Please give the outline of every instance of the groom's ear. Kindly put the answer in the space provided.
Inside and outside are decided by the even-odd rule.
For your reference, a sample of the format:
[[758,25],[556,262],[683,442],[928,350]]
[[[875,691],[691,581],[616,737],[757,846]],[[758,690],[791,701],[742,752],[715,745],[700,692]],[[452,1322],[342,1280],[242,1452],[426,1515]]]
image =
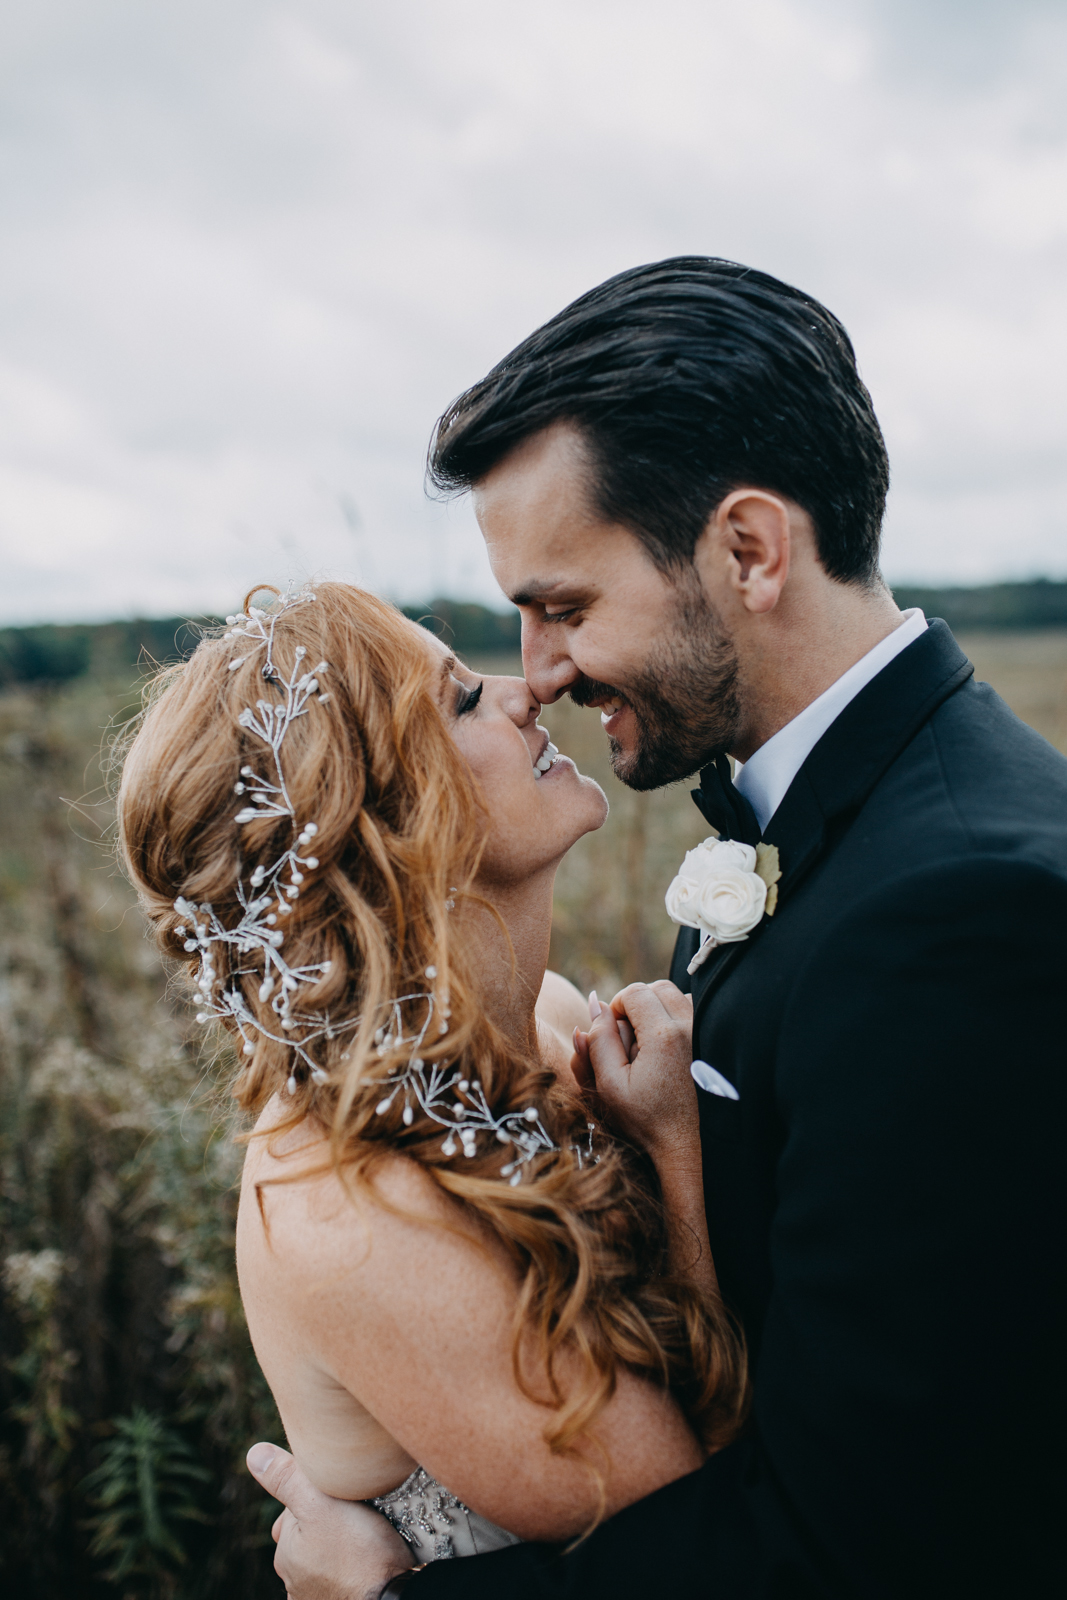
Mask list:
[[694,551],[694,562],[704,590],[720,607],[731,600],[752,614],[766,613],[776,606],[788,576],[793,549],[794,528],[791,503],[768,491],[739,488],[726,496],[712,515]]

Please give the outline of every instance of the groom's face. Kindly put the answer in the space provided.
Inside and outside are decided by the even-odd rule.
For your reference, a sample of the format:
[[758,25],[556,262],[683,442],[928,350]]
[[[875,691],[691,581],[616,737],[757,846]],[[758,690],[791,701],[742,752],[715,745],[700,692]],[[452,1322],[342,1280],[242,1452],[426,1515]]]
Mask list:
[[569,425],[557,424],[521,444],[475,486],[474,502],[495,578],[521,611],[524,672],[534,694],[546,704],[568,692],[579,705],[600,707],[616,774],[634,789],[651,789],[687,776],[732,742],[739,723],[736,656],[730,640],[705,595],[693,566],[668,576],[658,569],[639,540],[623,525],[604,521],[592,507],[588,463],[579,433]]

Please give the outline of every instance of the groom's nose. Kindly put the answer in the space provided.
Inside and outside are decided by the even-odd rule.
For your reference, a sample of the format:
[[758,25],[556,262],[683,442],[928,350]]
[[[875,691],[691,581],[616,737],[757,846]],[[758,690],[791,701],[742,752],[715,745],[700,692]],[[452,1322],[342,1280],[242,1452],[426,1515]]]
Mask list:
[[524,676],[533,693],[542,704],[550,704],[560,698],[582,675],[568,653],[566,632],[559,624],[546,622],[542,616],[532,615],[523,610],[521,626],[521,641]]

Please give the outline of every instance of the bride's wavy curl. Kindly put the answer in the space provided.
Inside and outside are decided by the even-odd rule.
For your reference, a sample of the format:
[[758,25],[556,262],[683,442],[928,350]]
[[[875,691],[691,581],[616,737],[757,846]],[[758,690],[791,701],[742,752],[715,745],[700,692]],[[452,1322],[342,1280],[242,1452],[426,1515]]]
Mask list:
[[[741,1425],[746,1393],[744,1350],[722,1305],[667,1269],[667,1232],[653,1181],[635,1156],[598,1134],[599,1163],[581,1167],[571,1150],[587,1134],[584,1110],[532,1056],[521,1053],[485,1014],[468,919],[445,908],[479,899],[473,887],[489,821],[480,791],[437,706],[435,666],[405,618],[373,596],[345,584],[317,584],[317,601],[277,617],[274,654],[286,674],[300,645],[329,663],[330,702],[292,724],[285,743],[286,780],[298,819],[315,819],[317,865],[285,923],[285,956],[291,966],[331,963],[318,983],[301,985],[298,1007],[360,1024],[311,1048],[329,1080],[319,1086],[302,1073],[285,1127],[311,1114],[329,1131],[333,1161],[349,1180],[372,1182],[375,1168],[397,1151],[417,1163],[493,1231],[515,1264],[522,1284],[514,1325],[513,1370],[524,1393],[535,1395],[528,1373],[546,1367],[555,1405],[545,1436],[553,1451],[571,1452],[613,1394],[619,1364],[668,1387],[709,1449],[727,1443]],[[189,661],[160,675],[126,761],[119,796],[121,852],[164,954],[192,972],[198,958],[186,953],[176,898],[209,903],[227,927],[238,922],[237,875],[274,860],[290,843],[291,819],[266,818],[235,827],[234,777],[260,750],[237,716],[265,692],[256,657],[231,672],[231,648],[219,637],[205,637]],[[536,1103],[559,1150],[538,1155],[516,1188],[499,1177],[507,1149],[483,1139],[474,1158],[442,1152],[442,1128],[420,1112],[405,1126],[400,1098],[380,1116],[381,1080],[405,1058],[380,1054],[373,1037],[391,997],[425,989],[428,966],[449,996],[449,1031],[427,1037],[419,1053],[429,1062],[463,1064],[497,1115]],[[285,1087],[293,1062],[288,1046],[258,1034],[254,1055],[242,1058],[231,1090],[240,1106],[253,1115]],[[269,1026],[276,1020],[254,974],[235,978],[219,949],[219,978],[240,985],[250,1012]],[[568,1353],[566,1382],[558,1374],[562,1353]]]

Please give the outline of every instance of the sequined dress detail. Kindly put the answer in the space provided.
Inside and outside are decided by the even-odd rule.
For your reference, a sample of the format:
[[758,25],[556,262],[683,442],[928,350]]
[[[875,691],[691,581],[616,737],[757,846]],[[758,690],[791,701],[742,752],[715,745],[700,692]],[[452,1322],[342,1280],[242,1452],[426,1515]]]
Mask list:
[[495,1525],[469,1508],[421,1467],[416,1467],[404,1482],[392,1491],[369,1502],[389,1520],[411,1549],[417,1563],[486,1553],[520,1542],[514,1535]]

